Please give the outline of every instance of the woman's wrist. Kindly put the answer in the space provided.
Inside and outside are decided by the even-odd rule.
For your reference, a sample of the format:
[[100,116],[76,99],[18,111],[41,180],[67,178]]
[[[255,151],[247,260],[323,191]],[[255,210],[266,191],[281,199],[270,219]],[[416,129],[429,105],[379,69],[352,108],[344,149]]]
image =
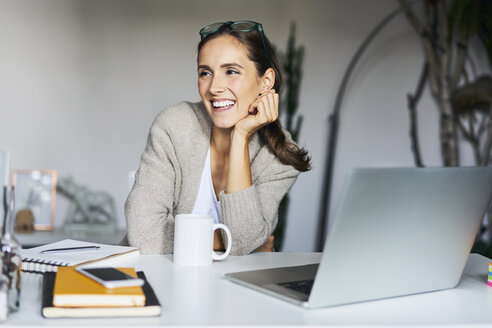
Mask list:
[[231,134],[231,141],[229,157],[229,163],[228,176],[225,191],[227,194],[237,192],[251,186],[252,182],[249,158],[249,136],[239,130],[234,129]]
[[248,132],[236,127],[232,130],[231,135],[231,142],[237,142],[244,143],[248,143],[251,135]]

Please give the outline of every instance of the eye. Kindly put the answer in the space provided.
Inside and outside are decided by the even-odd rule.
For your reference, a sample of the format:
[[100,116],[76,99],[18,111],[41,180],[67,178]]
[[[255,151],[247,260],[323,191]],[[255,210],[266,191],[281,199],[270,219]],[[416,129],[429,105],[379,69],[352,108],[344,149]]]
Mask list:
[[226,75],[229,75],[240,74],[240,72],[234,69],[227,69],[226,71]]
[[200,78],[201,77],[211,76],[211,73],[207,71],[203,70],[204,71],[201,71],[198,73]]

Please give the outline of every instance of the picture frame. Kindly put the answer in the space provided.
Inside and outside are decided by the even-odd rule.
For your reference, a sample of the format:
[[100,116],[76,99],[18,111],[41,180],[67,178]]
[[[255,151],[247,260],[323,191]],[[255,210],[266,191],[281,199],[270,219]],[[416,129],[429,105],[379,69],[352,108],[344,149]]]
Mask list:
[[43,170],[34,169],[30,170],[13,170],[11,179],[15,192],[15,219],[20,211],[30,210],[34,219],[33,226],[34,230],[52,230],[54,226],[54,219],[56,196],[56,183],[57,175],[55,170]]

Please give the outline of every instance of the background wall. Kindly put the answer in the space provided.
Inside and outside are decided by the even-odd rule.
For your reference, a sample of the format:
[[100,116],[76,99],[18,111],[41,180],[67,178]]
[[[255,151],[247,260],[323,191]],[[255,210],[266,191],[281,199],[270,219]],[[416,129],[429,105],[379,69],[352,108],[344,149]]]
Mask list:
[[[91,188],[110,192],[117,202],[119,225],[125,226],[123,207],[128,191],[128,172],[137,168],[151,122],[162,108],[184,100],[199,101],[196,85],[196,46],[199,40],[198,30],[202,27],[216,21],[247,19],[262,22],[267,35],[279,48],[285,49],[291,20],[297,22],[297,39],[306,49],[299,111],[305,116],[299,142],[311,152],[314,170],[300,176],[293,189],[286,238],[285,250],[309,251],[314,249],[328,126],[328,119],[343,72],[355,50],[373,27],[399,4],[393,0],[366,1],[362,0],[307,0],[192,1],[120,0],[0,0],[0,149],[10,149],[13,169],[55,169],[60,176],[72,175],[77,181]],[[413,92],[419,75],[422,58],[421,44],[403,15],[390,24],[369,48],[352,77],[343,106],[336,164],[333,197],[335,203],[345,174],[354,166],[414,166],[408,135],[408,118],[405,93]],[[438,147],[437,112],[426,94],[420,106],[419,120],[424,160],[427,165],[441,165]],[[56,226],[62,225],[67,203],[59,197],[56,215]]]

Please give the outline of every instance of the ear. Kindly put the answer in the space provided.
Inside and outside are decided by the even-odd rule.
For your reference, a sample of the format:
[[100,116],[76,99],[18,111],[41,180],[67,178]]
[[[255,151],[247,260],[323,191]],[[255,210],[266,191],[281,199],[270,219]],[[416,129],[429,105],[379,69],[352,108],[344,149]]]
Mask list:
[[275,83],[275,72],[272,68],[268,68],[265,72],[263,76],[261,78],[261,87],[262,91],[268,90],[273,88]]

